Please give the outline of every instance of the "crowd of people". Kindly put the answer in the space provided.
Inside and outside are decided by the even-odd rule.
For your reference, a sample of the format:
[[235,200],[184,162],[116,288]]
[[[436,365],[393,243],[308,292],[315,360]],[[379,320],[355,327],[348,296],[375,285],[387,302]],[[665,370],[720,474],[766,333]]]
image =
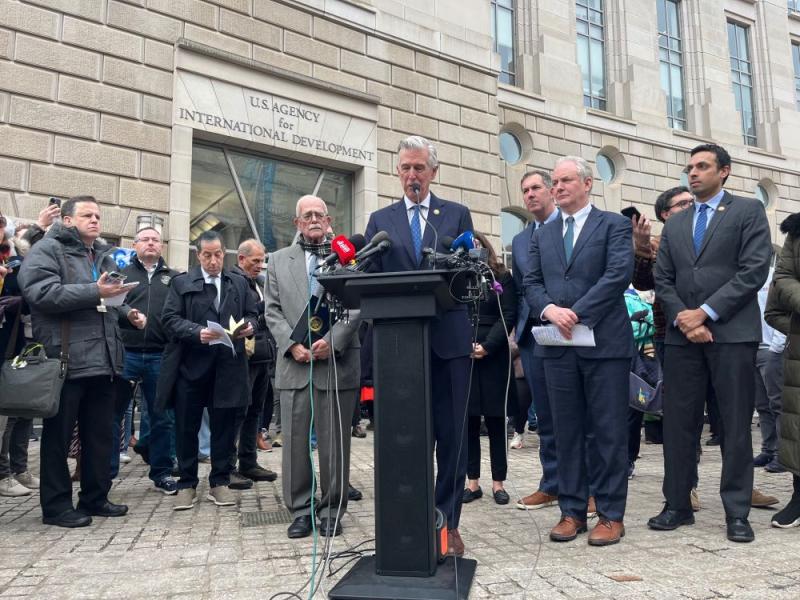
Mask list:
[[[791,216],[781,225],[787,240],[773,270],[771,234],[762,204],[724,191],[733,163],[723,147],[705,143],[691,151],[686,171],[689,186],[667,190],[657,198],[653,212],[664,228],[657,237],[645,216],[626,217],[594,206],[592,167],[580,157],[560,157],[552,171],[528,171],[521,179],[521,196],[532,219],[513,240],[511,269],[498,258],[486,233],[474,232],[496,285],[486,289],[480,303],[457,303],[430,322],[430,353],[433,433],[436,445],[435,503],[446,519],[449,551],[460,557],[466,550],[459,528],[462,505],[481,499],[481,431],[488,435],[493,501],[501,505],[512,502],[504,487],[508,468],[508,420],[516,432],[511,448],[522,447],[529,415],[535,414],[542,477],[531,494],[515,500],[519,510],[559,507],[550,539],[567,542],[588,531],[588,518],[598,517],[587,542],[595,547],[616,544],[624,535],[628,481],[634,474],[643,416],[629,407],[631,363],[638,352],[625,298],[631,289],[652,293],[653,347],[663,372],[664,509],[646,523],[653,530],[671,530],[694,523],[701,434],[707,409],[722,450],[721,495],[729,541],[752,542],[749,508],[778,503],[752,487],[754,466],[793,473],[795,495],[771,522],[777,527],[800,526],[799,351],[789,342],[800,334],[800,216]],[[210,461],[206,498],[218,506],[236,505],[235,491],[279,477],[257,461],[274,408],[280,428],[282,500],[292,516],[288,537],[339,536],[348,502],[362,497],[349,483],[350,438],[365,436],[360,426],[360,398],[372,398],[369,327],[354,310],[346,318],[297,336],[313,301],[325,295],[316,275],[329,254],[334,226],[323,198],[303,195],[296,204],[294,244],[270,253],[254,238],[239,244],[236,266],[227,267],[224,237],[211,229],[196,239],[196,266],[181,274],[164,263],[160,231],[147,227],[137,231],[129,264],[121,269],[101,237],[101,207],[93,196],[78,196],[43,210],[37,224],[13,232],[1,217],[3,264],[18,253],[22,266],[3,267],[1,343],[17,352],[31,339],[41,343],[50,357],[69,356],[58,414],[43,421],[38,477],[26,462],[31,419],[10,418],[1,425],[0,496],[26,495],[38,488],[44,523],[64,527],[88,526],[94,517],[120,517],[129,510],[108,497],[130,435],[125,426],[134,393],[140,392],[142,420],[135,450],[148,465],[154,490],[174,496],[174,510],[192,510],[198,499],[200,460]],[[413,135],[399,143],[396,168],[403,198],[371,214],[364,237],[388,234],[392,246],[371,261],[374,272],[414,271],[427,268],[424,249],[447,252],[441,241],[474,230],[467,207],[438,197],[430,189],[440,168],[434,144]],[[751,420],[757,409],[763,441],[761,454],[752,456]],[[313,448],[318,456],[320,500],[315,499]],[[67,460],[72,450],[81,468],[71,477]],[[535,327],[550,327],[550,337],[536,341]],[[514,386],[514,362],[521,366],[521,387]],[[80,482],[77,504],[73,504],[72,478]],[[589,331],[578,341],[577,326]]]

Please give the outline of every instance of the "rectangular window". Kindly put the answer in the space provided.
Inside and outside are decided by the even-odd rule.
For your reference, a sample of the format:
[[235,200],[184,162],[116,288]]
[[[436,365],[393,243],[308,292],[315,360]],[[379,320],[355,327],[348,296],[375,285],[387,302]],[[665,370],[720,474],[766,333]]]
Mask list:
[[791,45],[792,51],[795,90],[796,104],[799,111],[800,109],[800,42],[793,42]]
[[605,80],[604,19],[603,0],[576,0],[577,49],[578,59],[582,74],[584,106],[606,111],[607,103],[607,96]]
[[499,54],[501,59],[501,71],[499,77],[499,82],[515,85],[515,74],[514,13],[513,0],[492,0],[491,7],[492,30],[495,47],[495,52]]
[[735,22],[729,21],[727,25],[731,70],[732,86],[735,99],[735,106],[740,115],[744,144],[753,146],[757,145],[753,89],[753,77],[748,38],[750,28]]
[[686,130],[686,119],[683,83],[682,42],[679,13],[679,0],[657,0],[657,6],[659,37],[659,50],[661,85],[667,99],[667,121],[670,128]]
[[788,0],[788,11],[791,12],[800,12],[800,0]]
[[321,197],[327,205],[335,234],[350,235],[352,226],[353,175],[320,167],[254,154],[225,146],[194,144],[193,148],[189,243],[194,245],[200,234],[211,229],[220,232],[224,239],[228,255],[225,263],[229,266],[235,265],[238,245],[247,238],[256,238],[264,244],[269,252],[291,245],[296,229],[294,223],[296,201],[303,195],[311,194]]

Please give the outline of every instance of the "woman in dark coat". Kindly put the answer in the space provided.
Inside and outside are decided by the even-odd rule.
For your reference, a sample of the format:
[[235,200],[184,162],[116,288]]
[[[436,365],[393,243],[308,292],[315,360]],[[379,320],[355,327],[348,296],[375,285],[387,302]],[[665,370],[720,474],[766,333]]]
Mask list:
[[776,266],[765,312],[765,319],[770,326],[787,335],[787,342],[784,354],[784,387],[782,397],[782,413],[779,420],[779,437],[778,460],[793,476],[793,495],[787,506],[773,516],[771,525],[781,528],[800,527],[800,213],[789,216],[781,225],[781,231],[787,235]]
[[502,486],[507,474],[506,433],[506,402],[507,390],[511,397],[508,402],[512,406],[516,406],[516,391],[510,366],[510,355],[508,335],[516,320],[517,295],[511,274],[497,257],[486,236],[476,232],[476,243],[488,250],[488,263],[496,280],[502,287],[502,293],[498,294],[490,290],[486,299],[479,304],[478,315],[477,341],[473,345],[473,363],[468,412],[468,451],[467,486],[463,493],[463,502],[467,503],[482,497],[483,493],[479,485],[480,469],[480,426],[482,415],[486,424],[489,440],[493,498],[497,504],[509,503],[509,496]]

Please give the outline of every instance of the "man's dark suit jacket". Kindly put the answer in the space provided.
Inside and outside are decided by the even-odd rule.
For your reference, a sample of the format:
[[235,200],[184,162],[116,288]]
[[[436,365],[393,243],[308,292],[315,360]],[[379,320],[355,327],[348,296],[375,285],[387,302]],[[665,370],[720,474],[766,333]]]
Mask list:
[[533,221],[512,239],[512,273],[518,296],[517,317],[515,328],[515,341],[519,342],[525,333],[525,329],[530,313],[530,307],[525,297],[523,285],[524,275],[529,272],[531,238],[535,230],[535,222]]
[[213,369],[217,370],[213,400],[215,408],[229,408],[249,405],[249,373],[243,338],[234,340],[235,357],[227,346],[201,344],[200,333],[208,320],[216,321],[227,328],[231,316],[237,321],[244,318],[257,328],[256,305],[245,278],[226,269],[222,271],[222,283],[221,302],[219,312],[213,307],[217,292],[210,284],[206,285],[200,267],[196,265],[186,273],[173,278],[162,315],[162,320],[165,330],[180,347],[179,374],[189,381],[201,380]]
[[726,192],[708,226],[699,255],[695,255],[693,240],[693,220],[695,209],[683,211],[671,217],[663,229],[655,270],[656,295],[663,306],[667,321],[666,344],[688,344],[688,339],[673,324],[679,312],[685,309],[695,309],[706,303],[720,316],[718,321],[706,320],[716,343],[760,342],[762,338],[760,311],[756,295],[768,276],[771,251],[771,236],[763,205],[758,200],[734,196]]
[[[592,207],[574,246],[571,259],[567,264],[562,232],[563,222],[560,217],[538,229],[531,238],[530,253],[530,269],[523,281],[527,301],[533,314],[539,316],[549,303],[573,310],[581,323],[594,330],[596,347],[574,347],[578,356],[591,359],[626,358],[634,356],[633,335],[623,295],[630,282],[633,271],[632,227],[630,221],[620,215]],[[556,346],[543,346],[536,344],[535,355],[547,358],[559,358],[567,348]]]
[[[379,231],[387,231],[392,242],[391,248],[376,259],[376,270],[383,272],[391,272],[421,270],[422,266],[417,264],[412,241],[408,213],[405,206],[403,199],[371,214],[364,236],[369,240]],[[472,349],[471,340],[471,332],[466,305],[459,304],[431,322],[431,344],[433,352],[442,359],[447,359],[469,355]],[[441,239],[446,236],[456,237],[465,231],[473,231],[473,226],[469,211],[466,207],[450,201],[440,199],[431,193],[430,204],[427,217],[428,223],[425,228],[422,243],[423,248],[428,247],[433,248],[435,235],[434,230],[438,233],[438,243],[437,252],[450,252],[442,244]]]

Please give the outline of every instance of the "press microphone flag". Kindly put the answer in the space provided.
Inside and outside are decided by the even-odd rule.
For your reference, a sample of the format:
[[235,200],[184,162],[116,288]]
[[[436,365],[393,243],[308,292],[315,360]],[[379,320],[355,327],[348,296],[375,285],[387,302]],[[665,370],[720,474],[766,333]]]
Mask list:
[[[356,256],[357,248],[354,243],[343,235],[338,235],[331,242],[331,253],[317,268],[329,267],[337,263],[344,265],[349,263]],[[363,240],[363,236],[358,235]]]

